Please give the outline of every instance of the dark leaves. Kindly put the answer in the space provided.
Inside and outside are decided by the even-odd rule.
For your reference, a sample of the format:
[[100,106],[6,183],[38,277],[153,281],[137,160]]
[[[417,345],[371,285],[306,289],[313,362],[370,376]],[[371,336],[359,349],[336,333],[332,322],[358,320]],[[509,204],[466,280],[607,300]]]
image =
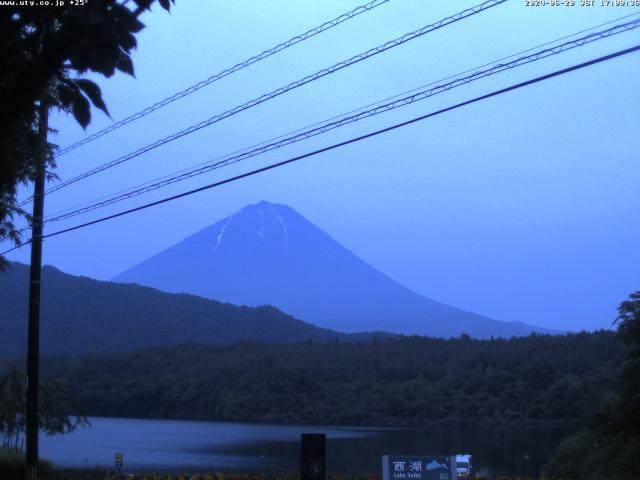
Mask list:
[[84,96],[80,95],[75,97],[74,101],[72,105],[72,112],[76,120],[84,128],[86,128],[90,121],[91,117],[90,109],[90,105],[87,99]]
[[57,92],[59,107],[66,110],[70,108],[76,99],[80,94],[76,86],[69,82],[61,82],[57,87]]
[[159,2],[162,8],[168,11],[170,11],[171,3],[173,3],[168,0],[159,0]]
[[621,303],[618,309],[619,314],[615,322],[620,326],[618,332],[622,340],[629,345],[640,345],[640,291],[636,291],[630,295],[630,300],[627,300]]
[[153,2],[153,0],[134,0],[135,3],[138,8],[138,10],[146,10],[150,9],[150,6]]
[[67,111],[71,111],[75,118],[82,127],[86,128],[91,119],[90,106],[89,102],[82,94],[80,89],[76,83],[67,79],[61,79],[56,86],[58,101],[58,107]]
[[93,105],[101,110],[107,115],[109,114],[107,107],[102,98],[101,91],[98,85],[91,81],[86,79],[75,80],[76,84],[91,101]]
[[133,70],[133,63],[130,56],[122,52],[118,58],[116,62],[116,68],[122,72],[127,73],[133,77],[136,76]]
[[133,64],[130,56],[125,53],[121,53],[115,65],[117,69],[125,73],[135,76]]
[[[138,18],[143,11],[150,8],[156,0],[91,0],[81,8],[32,8],[16,7],[0,8],[0,124],[0,236],[11,238],[15,243],[19,237],[14,225],[14,218],[24,217],[24,212],[16,208],[15,186],[30,180],[42,154],[37,125],[37,108],[44,92],[48,91],[52,77],[56,79],[47,102],[72,114],[84,128],[91,120],[91,104],[108,114],[108,110],[97,85],[87,80],[68,80],[91,71],[110,77],[117,70],[134,75],[134,66],[129,54],[136,46],[136,35],[144,26]],[[168,10],[175,0],[157,0],[163,9]],[[49,175],[53,175],[54,163],[48,160]]]
[[[138,8],[138,10],[145,10],[149,9],[154,0],[134,0],[134,1]],[[158,0],[162,8],[168,11],[170,11],[171,4],[175,4],[175,0]]]
[[56,92],[54,104],[63,110],[71,112],[79,123],[85,128],[91,120],[90,104],[88,100],[96,107],[103,111],[105,114],[109,115],[107,108],[102,98],[99,86],[90,80],[84,79],[71,80],[63,77],[58,79],[57,83],[54,85]]
[[137,46],[137,42],[135,37],[132,33],[128,32],[120,32],[118,35],[118,41],[121,47],[124,51],[128,53]]
[[119,28],[132,33],[137,33],[144,28],[144,24],[127,8],[121,5],[114,5],[110,13],[115,23],[117,23]]

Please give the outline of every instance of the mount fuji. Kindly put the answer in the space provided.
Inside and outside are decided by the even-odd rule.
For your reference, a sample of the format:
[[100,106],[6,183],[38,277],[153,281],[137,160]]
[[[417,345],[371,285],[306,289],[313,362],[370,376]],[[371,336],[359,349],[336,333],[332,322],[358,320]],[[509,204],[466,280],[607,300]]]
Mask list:
[[175,293],[188,293],[233,304],[254,306],[270,304],[300,319],[318,326],[344,332],[384,331],[394,333],[449,337],[465,333],[477,338],[504,337],[552,332],[523,323],[497,321],[435,301],[409,290],[365,262],[290,207],[263,201],[257,204],[247,206],[236,213],[194,234],[115,277],[115,282],[136,283]]

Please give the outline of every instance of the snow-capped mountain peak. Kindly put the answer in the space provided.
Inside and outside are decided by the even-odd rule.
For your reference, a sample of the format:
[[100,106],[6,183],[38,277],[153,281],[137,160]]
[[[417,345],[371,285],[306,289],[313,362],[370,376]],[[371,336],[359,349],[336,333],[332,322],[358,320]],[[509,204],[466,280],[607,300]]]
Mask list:
[[479,337],[520,335],[543,330],[523,324],[496,321],[437,302],[416,293],[399,284],[363,261],[293,209],[285,205],[262,201],[246,207],[153,256],[116,277],[115,281],[139,283],[171,292],[183,292],[237,304],[258,305],[271,304],[300,319],[324,327],[346,332],[382,330],[397,333],[439,336],[454,336],[464,333]]

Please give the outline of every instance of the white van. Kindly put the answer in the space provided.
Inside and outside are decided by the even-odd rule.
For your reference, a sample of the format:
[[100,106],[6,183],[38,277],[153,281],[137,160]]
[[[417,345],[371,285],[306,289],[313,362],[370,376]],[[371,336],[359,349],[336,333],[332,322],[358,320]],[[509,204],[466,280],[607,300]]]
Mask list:
[[469,454],[460,454],[456,456],[456,460],[457,476],[460,477],[470,476],[472,471],[472,456]]

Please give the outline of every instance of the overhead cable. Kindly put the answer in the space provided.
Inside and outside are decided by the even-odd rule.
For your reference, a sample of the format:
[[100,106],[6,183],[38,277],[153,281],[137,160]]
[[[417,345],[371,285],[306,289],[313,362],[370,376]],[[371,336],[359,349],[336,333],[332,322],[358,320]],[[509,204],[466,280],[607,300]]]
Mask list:
[[[279,96],[285,93],[353,65],[378,54],[451,24],[506,2],[508,0],[489,0],[480,4],[409,33],[343,61],[277,89],[208,119],[193,125],[185,129],[163,138],[137,150],[79,175],[47,189],[45,193],[49,194],[61,189],[86,178],[121,164],[168,143],[195,132],[236,114]],[[17,205],[22,206],[31,201],[32,196]]]
[[58,151],[55,157],[60,157],[69,152],[145,116],[195,92],[217,81],[271,56],[294,45],[317,35],[361,14],[372,10],[377,7],[391,0],[373,0],[366,4],[357,7],[351,11],[341,15],[318,26],[264,51],[220,72],[209,77],[148,107],[125,118]]
[[[412,89],[368,104],[311,124],[234,151],[184,169],[152,179],[132,187],[128,187],[107,195],[76,205],[65,208],[51,215],[50,218],[91,205],[118,195],[128,193],[132,191],[161,181],[218,161],[275,141],[346,116],[407,95],[437,84],[503,61],[561,41],[634,16],[640,16],[637,12],[616,18],[562,37],[557,38],[504,57],[483,64],[420,86]],[[30,228],[26,228],[20,231],[25,231]]]
[[[130,214],[227,184],[299,161],[329,151],[371,138],[442,114],[472,104],[512,91],[600,63],[635,52],[640,51],[640,45],[635,46],[568,67],[479,96],[474,98],[406,121],[319,149],[238,175],[178,194],[90,221],[43,235],[43,238],[53,237]],[[30,244],[30,240],[0,253],[1,256],[25,245]]]
[[185,171],[181,173],[121,194],[45,219],[45,223],[65,220],[81,214],[111,205],[140,195],[247,159],[289,145],[343,126],[352,123],[426,99],[438,94],[483,78],[543,59],[618,34],[640,27],[640,18],[619,25],[575,39],[553,47],[541,50],[505,63],[498,63],[489,68],[475,72],[469,75],[416,92],[412,94],[352,115],[345,116],[337,120],[325,123],[321,125],[241,153],[229,156],[217,161]]

